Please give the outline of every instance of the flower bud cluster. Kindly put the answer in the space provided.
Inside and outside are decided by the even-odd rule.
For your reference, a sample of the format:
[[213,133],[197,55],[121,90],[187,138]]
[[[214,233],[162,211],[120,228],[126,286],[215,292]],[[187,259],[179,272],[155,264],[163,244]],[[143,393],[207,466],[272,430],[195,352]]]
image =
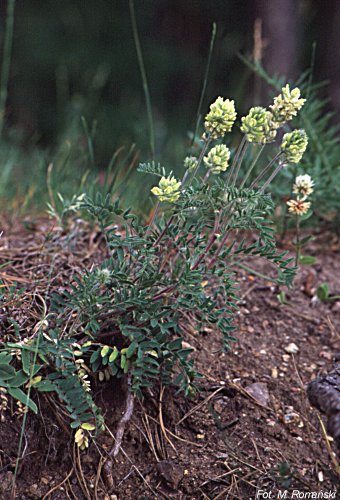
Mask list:
[[184,166],[185,170],[191,171],[195,170],[198,164],[198,161],[196,157],[194,156],[187,156],[184,160]]

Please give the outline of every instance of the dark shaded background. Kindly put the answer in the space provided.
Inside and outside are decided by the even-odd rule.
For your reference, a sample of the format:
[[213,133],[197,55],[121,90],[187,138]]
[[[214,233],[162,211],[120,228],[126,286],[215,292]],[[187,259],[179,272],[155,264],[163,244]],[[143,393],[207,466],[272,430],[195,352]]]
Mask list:
[[[316,80],[331,80],[327,91],[333,106],[340,110],[340,2],[336,0],[187,0],[135,0],[136,15],[149,83],[157,136],[157,151],[175,151],[178,137],[183,138],[192,127],[201,89],[213,22],[217,22],[217,34],[205,104],[218,95],[237,99],[239,111],[245,111],[249,104],[258,103],[265,95],[263,85],[256,79],[239,59],[237,53],[256,56],[270,72],[286,75],[288,79],[294,79],[311,64],[313,42],[316,42],[314,74]],[[128,0],[16,0],[13,54],[6,119],[23,142],[53,146],[74,118],[84,114],[90,121],[96,119],[98,123],[96,147],[100,161],[106,161],[116,147],[133,142],[146,151],[148,146],[147,124],[143,91],[131,26]],[[6,1],[2,0],[0,5],[1,23],[0,42],[3,47]]]

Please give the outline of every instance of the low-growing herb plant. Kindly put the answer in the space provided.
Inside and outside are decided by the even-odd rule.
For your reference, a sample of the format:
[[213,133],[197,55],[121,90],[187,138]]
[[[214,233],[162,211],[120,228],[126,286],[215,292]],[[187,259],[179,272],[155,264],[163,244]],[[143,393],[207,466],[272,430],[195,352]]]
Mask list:
[[[273,204],[268,190],[271,182],[289,162],[298,163],[307,147],[307,136],[303,129],[283,134],[279,150],[272,160],[253,178],[254,162],[243,172],[243,158],[250,143],[259,144],[260,151],[279,137],[283,126],[296,115],[305,102],[298,88],[291,90],[287,84],[268,110],[261,107],[252,108],[241,120],[240,128],[244,135],[237,152],[232,152],[224,142],[237,118],[234,101],[220,97],[212,104],[206,117],[199,155],[185,158],[183,179],[177,179],[160,164],[155,162],[139,164],[140,174],[152,174],[160,180],[151,190],[157,201],[151,221],[146,226],[130,211],[122,208],[119,200],[112,200],[111,196],[78,197],[73,205],[93,217],[105,239],[107,257],[99,266],[91,268],[65,286],[65,290],[49,299],[44,316],[28,340],[22,331],[17,332],[18,341],[2,342],[0,357],[0,381],[2,404],[6,406],[7,393],[35,411],[34,391],[53,392],[63,401],[71,420],[71,427],[76,429],[75,441],[82,450],[88,446],[89,433],[103,428],[103,418],[93,398],[92,388],[95,376],[99,382],[121,377],[127,378],[130,394],[142,396],[144,390],[156,384],[173,385],[189,396],[196,390],[195,379],[199,375],[195,370],[192,352],[183,342],[188,321],[195,326],[197,334],[212,327],[221,332],[221,348],[228,349],[234,340],[233,316],[237,306],[237,287],[234,266],[257,255],[277,267],[276,282],[291,285],[295,272],[294,260],[285,253],[277,250],[271,219]],[[72,213],[68,205],[62,215]]]

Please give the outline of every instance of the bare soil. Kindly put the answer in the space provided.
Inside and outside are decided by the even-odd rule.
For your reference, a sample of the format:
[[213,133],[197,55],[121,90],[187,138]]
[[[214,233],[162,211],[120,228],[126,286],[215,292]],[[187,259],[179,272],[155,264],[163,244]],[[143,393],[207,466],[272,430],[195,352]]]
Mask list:
[[[311,492],[336,491],[339,479],[327,448],[318,413],[310,406],[306,393],[306,386],[314,377],[329,370],[340,349],[340,301],[315,301],[315,290],[320,283],[327,282],[334,296],[340,293],[340,242],[334,234],[321,231],[303,252],[316,257],[316,264],[300,268],[293,290],[279,289],[266,279],[243,269],[237,269],[241,299],[237,319],[236,342],[229,354],[220,352],[221,340],[216,331],[209,331],[199,334],[188,326],[185,333],[185,341],[195,349],[196,366],[203,376],[198,382],[201,392],[190,401],[171,389],[149,391],[143,401],[136,401],[134,414],[125,431],[122,448],[113,467],[114,488],[109,492],[103,469],[107,454],[113,445],[117,424],[125,408],[125,387],[118,383],[95,386],[96,398],[103,409],[109,431],[102,434],[84,453],[75,448],[73,436],[50,399],[41,396],[36,400],[40,409],[39,417],[28,412],[15,486],[14,499],[134,499],[141,498],[216,499],[255,499],[259,490],[271,491],[274,499],[279,490]],[[8,291],[14,282],[27,288],[54,258],[60,284],[101,258],[100,240],[96,231],[80,226],[74,234],[63,234],[45,219],[29,220],[24,223],[6,219],[2,223],[4,232],[0,242],[0,265],[12,261],[8,266],[0,268],[1,286]],[[23,418],[12,402],[0,427],[0,498],[10,498]],[[34,293],[20,304],[21,310],[37,305],[42,291],[37,283]],[[259,259],[246,263],[258,273],[267,275],[270,271]],[[47,236],[59,246],[58,252],[51,255],[42,251]],[[281,305],[276,295],[284,290],[288,304]],[[32,316],[27,321],[27,329],[33,328]],[[4,310],[0,309],[0,321],[4,321]],[[289,249],[289,236],[282,246]],[[4,323],[0,324],[0,332],[6,332]],[[333,452],[337,453],[335,444],[330,442]]]

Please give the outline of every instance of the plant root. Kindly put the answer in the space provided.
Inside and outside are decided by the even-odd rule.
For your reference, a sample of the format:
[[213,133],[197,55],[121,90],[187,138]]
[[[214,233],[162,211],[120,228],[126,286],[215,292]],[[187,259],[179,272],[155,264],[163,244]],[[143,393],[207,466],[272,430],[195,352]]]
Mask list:
[[114,459],[118,456],[120,449],[121,449],[122,441],[127,423],[129,422],[133,414],[135,397],[133,393],[130,391],[131,383],[131,374],[128,377],[128,390],[126,400],[126,406],[125,411],[122,417],[119,422],[115,438],[115,442],[113,448],[108,452],[109,457],[103,466],[103,473],[106,484],[109,490],[113,490],[114,483],[112,475],[113,463]]

